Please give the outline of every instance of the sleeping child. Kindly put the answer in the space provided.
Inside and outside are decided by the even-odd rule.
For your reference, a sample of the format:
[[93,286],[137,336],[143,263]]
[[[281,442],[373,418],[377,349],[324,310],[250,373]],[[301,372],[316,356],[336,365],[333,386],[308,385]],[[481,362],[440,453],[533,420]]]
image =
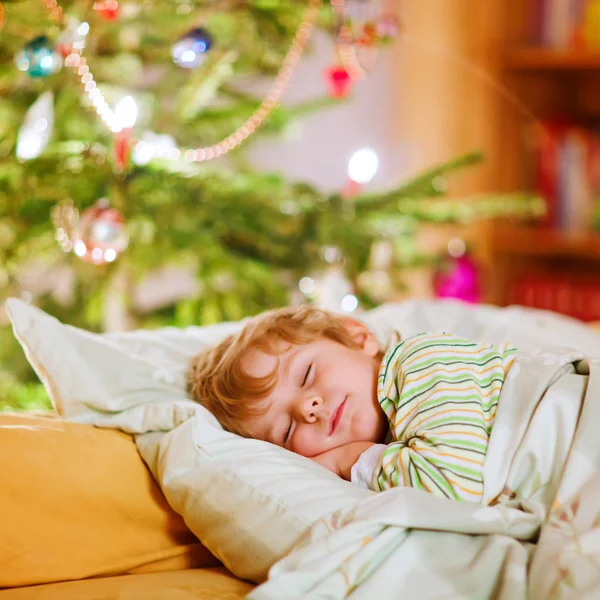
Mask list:
[[483,495],[483,466],[501,389],[517,352],[507,345],[480,344],[450,334],[424,333],[394,343],[382,350],[374,333],[360,321],[306,306],[271,311],[250,319],[243,330],[194,358],[189,378],[192,397],[210,410],[227,430],[243,436],[264,440],[310,458],[345,479],[378,491],[397,486],[410,486],[453,499],[479,503]]

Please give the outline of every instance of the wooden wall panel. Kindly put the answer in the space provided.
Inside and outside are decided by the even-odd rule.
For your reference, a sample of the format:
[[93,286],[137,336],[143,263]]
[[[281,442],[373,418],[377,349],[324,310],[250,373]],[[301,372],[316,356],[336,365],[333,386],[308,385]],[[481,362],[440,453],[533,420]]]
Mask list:
[[400,11],[403,27],[401,37],[394,49],[396,60],[395,95],[398,107],[394,124],[394,137],[397,142],[410,150],[405,159],[409,163],[402,168],[412,172],[435,162],[447,160],[461,153],[478,149],[484,151],[488,158],[484,165],[460,177],[451,190],[453,194],[465,194],[498,189],[499,181],[497,174],[502,135],[500,114],[508,100],[501,80],[502,22],[502,0],[403,0]]

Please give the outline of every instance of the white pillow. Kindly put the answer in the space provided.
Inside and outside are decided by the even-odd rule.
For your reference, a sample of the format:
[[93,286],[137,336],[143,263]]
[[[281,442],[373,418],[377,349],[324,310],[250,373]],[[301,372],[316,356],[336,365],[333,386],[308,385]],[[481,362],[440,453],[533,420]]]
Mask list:
[[312,461],[266,442],[245,439],[225,431],[205,408],[187,398],[185,387],[190,358],[205,346],[214,344],[230,333],[241,328],[241,323],[178,330],[173,328],[117,334],[95,334],[61,323],[41,310],[16,299],[8,299],[6,306],[15,334],[61,415],[70,420],[121,429],[137,435],[138,448],[173,508],[183,516],[187,524],[209,550],[237,576],[259,582],[264,580],[271,565],[286,554],[304,531],[317,520],[340,508],[345,508],[374,493],[344,481]]
[[186,390],[186,375],[190,359],[204,347],[213,345],[231,333],[241,329],[243,323],[226,323],[204,327],[194,327],[186,329],[166,328],[158,330],[142,330],[124,333],[97,334],[63,324],[40,309],[15,298],[9,298],[5,305],[15,335],[23,348],[28,360],[44,385],[57,412],[66,419],[86,422],[99,411],[119,411],[139,405],[169,401],[188,401]]
[[[203,348],[242,328],[240,323],[185,329],[167,329],[116,334],[95,334],[62,324],[39,309],[12,298],[5,303],[14,331],[60,414],[69,419],[104,426],[114,426],[135,434],[158,431],[137,436],[138,447],[174,509],[183,515],[190,529],[236,576],[262,582],[270,566],[291,548],[310,524],[337,509],[349,507],[372,493],[343,481],[311,461],[265,442],[244,439],[226,432],[204,408],[186,398],[185,378],[190,358]],[[425,330],[441,330],[491,342],[509,341],[522,347],[571,345],[591,354],[598,353],[600,337],[576,321],[545,312],[516,308],[502,309],[486,306],[475,307],[452,301],[410,301],[402,304],[388,305],[362,315],[384,345],[393,328],[408,336]]]

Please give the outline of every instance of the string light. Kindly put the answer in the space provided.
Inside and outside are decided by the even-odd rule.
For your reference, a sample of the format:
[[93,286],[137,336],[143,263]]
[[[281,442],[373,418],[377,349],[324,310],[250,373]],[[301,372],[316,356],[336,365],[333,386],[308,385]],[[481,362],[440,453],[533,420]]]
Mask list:
[[348,165],[348,177],[353,181],[359,184],[366,184],[373,178],[377,171],[379,164],[379,160],[375,151],[370,148],[364,148],[357,151],[352,155]]
[[[117,103],[114,113],[116,129],[113,129],[113,132],[117,133],[125,129],[133,128],[137,119],[138,109],[135,101],[132,96],[126,96]],[[94,100],[98,100],[99,96],[95,96]]]
[[357,297],[353,294],[347,294],[342,298],[340,307],[343,311],[348,313],[353,312],[358,308],[358,301]]
[[[274,82],[256,111],[235,131],[220,142],[210,146],[182,151],[177,148],[171,149],[159,157],[166,160],[179,160],[182,155],[187,162],[199,162],[211,160],[224,155],[240,145],[262,126],[279,102],[290,80],[309,39],[317,17],[320,0],[309,0],[301,22]],[[84,56],[82,47],[74,47],[65,59],[65,65],[74,71],[90,103],[98,116],[113,133],[122,130],[120,119],[110,107],[99,90]],[[48,10],[50,17],[60,24],[64,24],[64,14],[56,0],[42,0],[42,4]]]

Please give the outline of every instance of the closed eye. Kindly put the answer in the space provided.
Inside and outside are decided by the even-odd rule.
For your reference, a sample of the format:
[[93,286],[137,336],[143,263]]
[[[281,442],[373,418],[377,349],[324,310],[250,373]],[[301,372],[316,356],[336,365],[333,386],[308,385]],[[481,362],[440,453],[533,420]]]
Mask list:
[[302,382],[301,387],[303,387],[305,386],[312,368],[312,363],[310,363],[306,371],[304,378]]

